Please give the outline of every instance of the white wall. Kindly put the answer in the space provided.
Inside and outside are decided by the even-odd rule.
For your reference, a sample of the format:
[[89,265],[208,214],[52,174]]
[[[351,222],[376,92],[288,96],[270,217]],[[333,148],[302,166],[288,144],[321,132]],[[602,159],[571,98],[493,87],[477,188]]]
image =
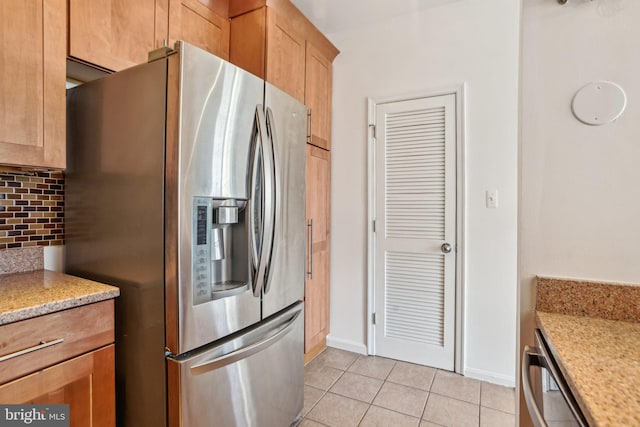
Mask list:
[[[529,344],[532,340],[532,312],[535,298],[534,275],[544,275],[640,283],[640,277],[640,55],[638,41],[640,37],[640,3],[636,0],[570,0],[564,7],[547,0],[526,0],[523,10],[521,168],[520,271],[521,284],[520,313],[520,344]],[[613,124],[597,127],[581,124],[572,116],[570,104],[575,92],[593,80],[609,80],[619,83],[626,91],[628,99],[627,111]]]
[[[464,325],[464,370],[466,375],[511,385],[515,382],[516,339],[517,241],[517,176],[518,62],[520,5],[512,0],[464,0],[438,4],[432,8],[362,28],[329,34],[329,38],[342,51],[334,63],[333,100],[331,267],[331,332],[328,343],[350,349],[364,349],[366,344],[367,280],[366,274],[367,234],[367,97],[380,98],[467,84],[466,149],[466,269]],[[486,189],[497,189],[499,193],[499,209],[485,208]]]

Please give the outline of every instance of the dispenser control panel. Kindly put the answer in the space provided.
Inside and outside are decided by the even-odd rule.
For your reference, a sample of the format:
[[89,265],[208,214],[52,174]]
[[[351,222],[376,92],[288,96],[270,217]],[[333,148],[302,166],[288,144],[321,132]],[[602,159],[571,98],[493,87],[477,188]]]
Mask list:
[[212,200],[208,198],[195,198],[193,208],[193,218],[192,263],[193,303],[197,304],[211,300],[211,235],[212,213]]

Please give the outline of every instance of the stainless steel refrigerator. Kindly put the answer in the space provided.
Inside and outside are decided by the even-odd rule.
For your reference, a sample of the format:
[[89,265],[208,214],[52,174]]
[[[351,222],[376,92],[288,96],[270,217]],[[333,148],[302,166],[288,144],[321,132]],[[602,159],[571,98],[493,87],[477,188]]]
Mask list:
[[66,189],[66,272],[119,286],[122,294],[116,301],[116,367],[118,424],[129,426],[288,426],[295,421],[303,407],[303,306],[305,255],[305,161],[306,107],[277,88],[221,59],[181,41],[173,51],[155,53],[149,62],[70,89],[67,96],[68,120]]

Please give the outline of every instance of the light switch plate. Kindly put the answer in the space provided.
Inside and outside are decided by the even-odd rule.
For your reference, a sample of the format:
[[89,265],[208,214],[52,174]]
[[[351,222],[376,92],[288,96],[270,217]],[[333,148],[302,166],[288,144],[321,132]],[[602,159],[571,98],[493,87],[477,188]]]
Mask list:
[[498,190],[487,190],[486,193],[486,207],[489,208],[497,208],[498,206]]

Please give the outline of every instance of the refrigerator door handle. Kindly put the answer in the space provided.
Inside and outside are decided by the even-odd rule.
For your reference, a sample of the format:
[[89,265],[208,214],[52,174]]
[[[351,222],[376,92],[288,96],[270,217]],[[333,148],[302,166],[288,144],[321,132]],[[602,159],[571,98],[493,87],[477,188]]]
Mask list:
[[[267,107],[267,111],[266,115],[271,155],[268,160],[272,161],[272,168],[273,174],[269,176],[272,180],[271,192],[266,195],[271,198],[272,211],[268,213],[268,218],[271,222],[271,239],[267,254],[267,276],[264,285],[264,294],[268,293],[272,284],[271,275],[272,269],[269,268],[276,243],[276,237],[278,233],[279,224],[277,220],[277,212],[281,212],[280,199],[278,191],[279,185],[278,168],[279,164],[276,147],[277,142],[277,138],[275,126],[275,122],[271,108]],[[268,225],[265,229],[265,234],[269,229]]]
[[[260,121],[259,110],[260,106],[257,106],[254,118],[254,131],[252,137],[252,157],[251,166],[250,189],[250,197],[249,201],[251,208],[249,218],[250,238],[251,265],[254,270],[258,270],[259,258],[260,256],[257,239],[257,219],[255,213],[256,205],[260,196],[257,191],[258,183],[258,174],[262,169],[261,164],[261,147],[263,138],[266,134],[266,130]],[[255,283],[254,288],[255,291]]]
[[[252,211],[250,215],[250,229],[254,274],[253,281],[253,290],[254,296],[259,297],[263,289],[268,269],[269,254],[273,238],[273,222],[271,218],[274,212],[273,201],[271,195],[273,191],[273,154],[267,139],[266,121],[262,105],[257,105],[255,120],[257,126],[259,142],[256,147],[253,167],[251,189],[251,199]],[[260,218],[255,218],[255,205],[259,203],[258,198],[260,198],[262,214]],[[258,195],[257,188],[258,170],[260,170],[263,179],[261,180],[262,190]],[[261,159],[261,168],[258,168],[258,159]],[[261,236],[255,236],[259,228]],[[260,238],[260,245],[258,246],[257,238]],[[256,221],[260,221],[260,226],[256,225]]]
[[286,336],[293,328],[295,322],[301,312],[301,308],[285,321],[281,323],[275,328],[262,335],[258,341],[252,339],[250,344],[229,353],[198,364],[191,367],[192,374],[197,375],[205,373],[225,366],[246,358],[263,350],[274,344]]

